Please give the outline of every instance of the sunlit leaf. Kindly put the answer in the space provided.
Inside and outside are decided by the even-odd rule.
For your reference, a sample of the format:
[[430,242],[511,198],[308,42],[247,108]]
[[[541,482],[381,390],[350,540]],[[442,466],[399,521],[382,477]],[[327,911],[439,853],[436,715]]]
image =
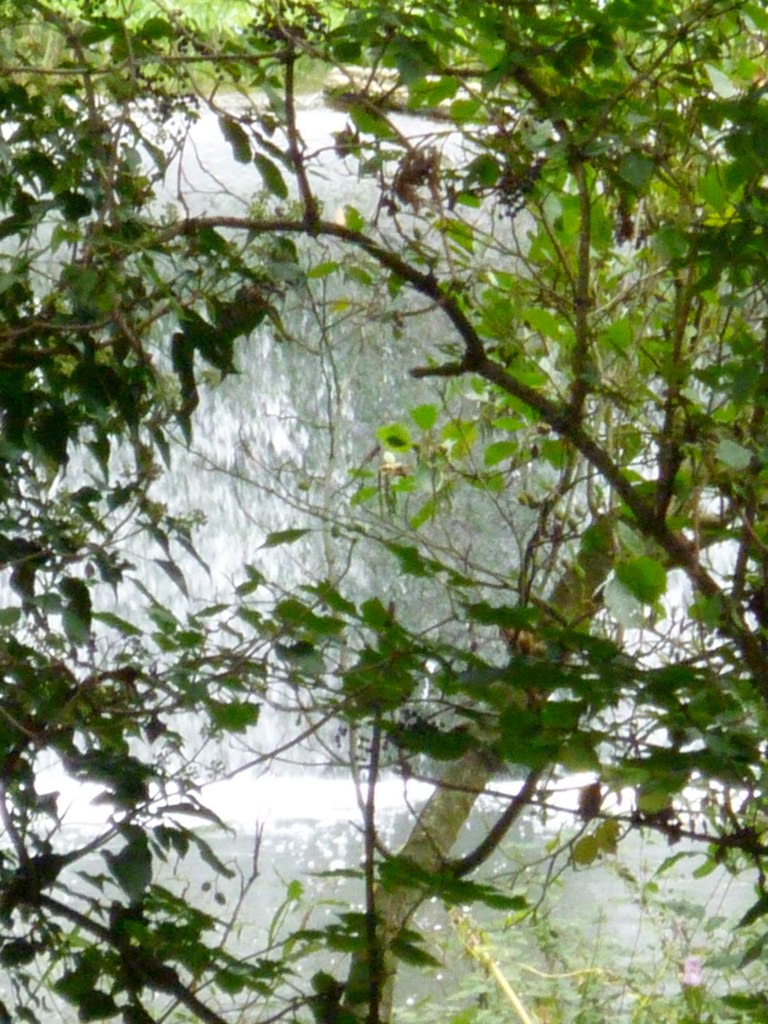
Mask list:
[[493,442],[485,448],[483,459],[486,466],[494,466],[518,454],[519,452],[519,446],[516,442],[510,441]]
[[312,266],[308,272],[308,277],[312,279],[325,277],[336,272],[340,269],[340,264],[336,261],[326,261]]
[[437,417],[437,406],[430,404],[424,404],[410,409],[411,417],[419,428],[426,431],[431,429],[435,424]]
[[615,574],[617,578],[630,592],[637,600],[644,604],[653,604],[665,593],[667,585],[666,571],[660,562],[647,556],[642,556],[623,563],[619,563],[615,568]]
[[393,451],[408,451],[412,446],[412,441],[409,429],[405,424],[399,423],[392,423],[377,429],[376,434],[379,441],[387,448]]

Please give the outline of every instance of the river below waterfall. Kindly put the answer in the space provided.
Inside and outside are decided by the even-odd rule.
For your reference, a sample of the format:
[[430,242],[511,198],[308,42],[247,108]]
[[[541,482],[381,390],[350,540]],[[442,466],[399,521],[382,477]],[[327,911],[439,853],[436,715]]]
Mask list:
[[[661,990],[675,989],[676,967],[693,950],[715,964],[726,962],[728,937],[738,918],[753,901],[752,883],[744,874],[735,879],[722,870],[692,878],[692,867],[701,862],[694,849],[633,835],[623,844],[618,858],[607,857],[586,868],[563,870],[549,885],[546,916],[524,922],[509,914],[507,927],[499,931],[503,913],[478,906],[466,909],[480,927],[494,927],[491,939],[515,987],[524,994],[532,981],[526,970],[600,970],[606,990],[616,992],[616,1020],[633,1005],[635,997],[619,980],[656,975]],[[323,928],[347,910],[363,911],[361,880],[349,878],[349,870],[361,866],[363,853],[358,796],[349,779],[259,774],[249,771],[202,789],[201,799],[230,829],[226,832],[205,825],[202,835],[233,874],[230,879],[215,875],[198,856],[167,864],[163,884],[186,891],[200,908],[214,916],[235,952],[266,952],[296,927]],[[421,909],[415,923],[425,938],[425,948],[441,963],[440,967],[400,969],[396,1001],[405,1017],[424,1000],[455,1012],[472,1004],[489,983],[462,951],[446,908],[434,899]],[[579,779],[572,779],[561,796],[562,813],[514,827],[501,850],[483,869],[482,876],[535,904],[545,880],[544,868],[520,868],[541,862],[559,841],[564,843],[577,831],[570,813]],[[406,839],[415,813],[432,790],[428,785],[389,778],[378,784],[376,798],[379,839],[393,851]],[[95,792],[72,788],[62,793],[68,825],[59,837],[63,842],[85,840],[107,815]],[[459,853],[468,851],[502,807],[499,797],[482,799],[458,844]],[[338,954],[313,955],[294,964],[298,976],[309,977],[320,967],[344,976],[344,959]],[[658,870],[674,858],[683,859],[683,872]],[[515,783],[498,783],[494,792],[515,792]],[[104,867],[99,856],[84,869]]]

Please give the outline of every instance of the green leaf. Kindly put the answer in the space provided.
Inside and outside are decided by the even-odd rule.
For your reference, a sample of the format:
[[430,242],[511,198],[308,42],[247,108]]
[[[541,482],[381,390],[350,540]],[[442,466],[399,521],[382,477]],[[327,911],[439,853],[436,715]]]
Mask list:
[[294,528],[270,533],[260,547],[263,549],[294,543],[311,532],[309,529],[301,528]]
[[431,404],[422,404],[410,410],[411,417],[419,428],[425,431],[430,430],[436,422],[438,411],[436,406]]
[[376,437],[386,449],[402,452],[409,450],[412,446],[412,441],[410,432],[407,426],[401,423],[392,423],[376,429]]
[[654,604],[665,593],[667,584],[666,571],[660,562],[648,556],[642,556],[627,562],[618,564],[615,568],[615,574],[617,578],[637,600],[644,604]]
[[12,628],[16,626],[21,616],[21,609],[13,606],[0,609],[0,629]]
[[716,447],[715,452],[718,461],[725,465],[729,468],[735,470],[740,471],[748,468],[752,459],[752,455],[751,451],[738,443],[726,438],[719,441]]
[[53,984],[54,991],[75,1005],[79,1004],[85,993],[93,989],[99,977],[99,962],[97,952],[92,949],[87,949],[76,954],[74,958],[76,964],[75,968],[64,972]]
[[103,851],[104,858],[110,871],[132,903],[139,902],[143,896],[152,879],[152,859],[146,834],[137,827],[128,826],[122,831],[130,841],[116,854],[108,850]]
[[6,967],[13,967],[31,963],[35,958],[37,954],[37,947],[31,942],[22,938],[17,938],[9,941],[4,944],[0,950],[0,964]]
[[445,236],[453,241],[463,250],[468,253],[474,252],[474,231],[470,224],[460,220],[452,218],[447,218],[437,223],[436,226]]
[[56,466],[64,466],[68,460],[68,445],[70,440],[67,413],[60,408],[39,415],[36,420],[34,432],[35,440],[44,454]]
[[213,724],[216,728],[228,733],[241,733],[258,722],[260,711],[260,706],[252,703],[231,700],[225,703],[209,701],[207,708]]
[[70,608],[64,608],[62,611],[62,624],[64,632],[68,639],[74,644],[79,645],[83,645],[89,642],[90,636],[90,630],[86,625],[82,617],[75,612]]
[[468,187],[476,183],[483,187],[490,187],[495,185],[501,172],[501,168],[497,159],[488,153],[482,153],[469,163],[466,169],[466,183]]
[[526,606],[511,607],[505,606],[494,606],[484,601],[463,604],[464,611],[470,620],[485,625],[491,625],[513,629],[535,630],[540,615],[536,609]]
[[140,38],[154,41],[165,38],[168,39],[175,39],[178,30],[167,20],[159,16],[155,16],[149,18],[141,24],[140,28],[137,34]]
[[655,789],[649,786],[638,793],[637,800],[637,807],[639,811],[647,814],[654,815],[663,812],[668,808],[670,801],[670,794],[669,789],[663,786]]
[[243,966],[238,965],[238,968],[223,968],[215,973],[212,980],[213,984],[219,989],[229,995],[235,995],[241,992],[245,988],[248,981],[248,976]]
[[717,96],[725,99],[729,99],[739,94],[739,89],[722,70],[710,64],[705,64],[704,67],[710,80],[713,90]]
[[435,107],[454,97],[459,89],[459,83],[456,78],[449,76],[444,76],[437,79],[424,79],[414,84],[411,90],[409,102],[410,107],[426,106]]
[[699,194],[710,207],[720,214],[726,211],[729,201],[729,194],[725,188],[719,168],[715,166],[708,168],[706,172],[699,180],[697,186]]
[[142,630],[116,614],[108,612],[94,612],[92,616],[94,620],[98,621],[116,630],[126,637],[135,637],[143,635]]
[[103,16],[90,18],[90,24],[79,33],[79,41],[82,46],[89,47],[96,43],[102,42],[119,34],[124,34],[126,30],[125,24],[122,20],[112,17]]
[[419,722],[412,727],[398,725],[390,730],[398,748],[425,755],[438,761],[455,760],[464,755],[473,745],[472,738],[468,731],[460,727],[444,730],[425,722]]
[[493,908],[514,911],[525,910],[528,906],[526,899],[518,895],[510,895],[488,884],[456,878],[448,871],[442,872],[427,871],[410,858],[398,855],[388,858],[380,867],[381,886],[388,891],[392,891],[401,886],[408,888],[420,887],[427,893],[435,895],[450,905],[479,902]]
[[579,838],[574,844],[572,850],[572,858],[575,865],[582,866],[589,866],[597,859],[601,851],[600,844],[594,835],[586,835]]
[[429,953],[414,942],[407,940],[401,936],[397,936],[390,944],[389,949],[396,958],[409,965],[419,967],[427,967],[442,968],[442,963]]
[[764,916],[768,915],[768,895],[762,895],[755,904],[752,905],[739,921],[737,927],[745,927],[750,925]]
[[653,247],[663,259],[675,262],[683,258],[688,250],[688,239],[684,231],[674,225],[670,224],[661,227],[653,237]]
[[739,1015],[737,1019],[747,1024],[768,1024],[768,990],[762,990],[745,994],[741,993],[721,996],[720,1001],[723,1005],[736,1011]]
[[351,231],[356,232],[362,232],[365,227],[365,220],[357,209],[350,205],[344,205],[344,218],[346,227]]
[[428,39],[422,36],[417,38],[397,37],[393,39],[388,63],[394,63],[399,73],[401,81],[408,85],[421,84],[427,75],[434,73],[439,65],[429,45]]
[[317,649],[315,645],[307,641],[300,641],[292,644],[276,643],[274,649],[280,657],[300,671],[310,676],[321,676],[326,670],[326,665],[321,653]]
[[752,963],[762,958],[765,949],[768,944],[768,932],[766,932],[748,947],[741,960],[739,966],[743,968]]
[[392,139],[396,134],[386,119],[366,107],[354,105],[349,109],[349,115],[354,125],[361,133],[372,135],[381,139]]
[[179,626],[179,622],[170,609],[159,604],[155,604],[148,610],[147,614],[161,632],[168,635],[175,633]]
[[328,580],[324,580],[316,584],[307,585],[303,589],[319,598],[325,606],[335,612],[347,615],[355,615],[356,609],[355,605],[345,597]]
[[86,642],[90,639],[92,620],[92,608],[89,588],[85,582],[73,577],[68,577],[61,582],[60,589],[66,600],[66,605],[62,613],[62,621],[66,635],[74,643],[81,644]]
[[286,900],[288,901],[295,902],[301,900],[304,894],[304,885],[298,880],[294,879],[288,883],[286,891]]
[[593,741],[588,736],[578,732],[564,744],[559,753],[558,758],[560,762],[566,770],[575,772],[586,771],[597,771],[600,767],[600,762],[595,750]]
[[440,506],[440,501],[439,497],[429,497],[409,520],[410,529],[417,530],[436,515]]
[[463,98],[452,101],[449,109],[451,118],[456,124],[461,125],[473,122],[477,119],[481,112],[482,106],[480,100],[475,98],[471,99],[465,99]]
[[[250,163],[252,158],[251,145],[247,134],[240,123],[234,117],[224,114],[219,117],[218,122],[223,135],[232,148],[233,156],[237,162],[244,164]],[[262,167],[258,164],[260,172]]]
[[169,559],[153,559],[154,563],[160,567],[163,571],[174,583],[185,597],[189,597],[189,594],[184,576],[177,564]]
[[502,441],[495,442],[487,446],[484,452],[484,465],[490,467],[498,464],[503,461],[519,453],[519,445],[513,441]]
[[652,160],[636,152],[631,152],[623,158],[619,167],[619,173],[622,178],[637,189],[644,189],[655,172],[656,166]]
[[386,546],[397,558],[402,571],[409,575],[424,577],[433,577],[441,568],[439,564],[429,560],[425,560],[415,546],[407,545],[400,545],[393,542],[387,542]]
[[219,875],[229,879],[236,877],[235,870],[224,864],[222,860],[218,857],[213,848],[197,831],[189,833],[189,839],[197,849],[201,859]]
[[385,606],[378,597],[373,597],[363,602],[360,607],[362,621],[367,625],[377,630],[388,630],[393,624],[393,620],[391,612]]
[[468,457],[478,437],[478,425],[475,421],[467,420],[452,420],[444,426],[441,432],[441,439],[449,444],[451,457],[455,459],[460,459]]
[[605,328],[604,335],[609,344],[621,353],[626,352],[629,348],[632,342],[634,334],[631,321],[626,317],[622,317],[612,323]]
[[237,594],[241,596],[245,596],[254,592],[262,586],[266,584],[267,580],[263,573],[252,565],[246,564],[244,567],[247,577],[246,581],[238,585],[235,589]]
[[612,855],[617,852],[618,843],[621,833],[621,826],[619,822],[613,818],[609,818],[598,825],[595,830],[594,835],[596,841],[601,852]]
[[336,635],[344,629],[344,622],[334,616],[318,615],[308,606],[295,598],[288,598],[277,603],[274,610],[276,616],[291,627],[314,631],[322,636]]
[[540,449],[540,456],[556,469],[561,470],[568,464],[569,451],[568,447],[562,439],[546,438],[541,442]]
[[342,266],[336,261],[330,260],[315,265],[307,272],[307,277],[311,279],[321,278],[337,272]]
[[[210,323],[194,310],[186,308],[180,322],[184,338],[189,346],[190,361],[195,350],[213,367],[225,374],[234,372],[233,355],[233,340],[242,332],[236,324],[232,330],[226,329],[222,330],[220,326]],[[180,372],[180,383],[184,383]],[[222,307],[218,307],[221,314]]]
[[540,307],[527,307],[520,311],[520,318],[527,322],[530,326],[544,336],[559,341],[562,335],[563,327],[563,321],[561,317],[557,316],[547,309]]
[[89,989],[81,992],[77,1001],[78,1011],[78,1021],[85,1022],[108,1019],[113,1019],[120,1014],[120,1009],[114,999],[106,993],[98,989]]
[[280,199],[286,200],[289,194],[287,186],[280,170],[276,164],[261,153],[254,153],[253,160],[261,175],[265,186],[270,193]]
[[196,383],[194,362],[195,345],[187,330],[183,330],[174,333],[171,340],[171,357],[173,369],[177,376],[180,385],[182,402],[179,410],[178,417],[187,443],[191,442],[191,415],[200,400]]
[[92,203],[85,194],[69,191],[65,191],[57,194],[56,199],[56,204],[60,209],[65,219],[71,221],[76,221],[90,215],[93,209]]
[[450,1017],[447,1024],[477,1024],[479,1008],[476,1006],[469,1006]]

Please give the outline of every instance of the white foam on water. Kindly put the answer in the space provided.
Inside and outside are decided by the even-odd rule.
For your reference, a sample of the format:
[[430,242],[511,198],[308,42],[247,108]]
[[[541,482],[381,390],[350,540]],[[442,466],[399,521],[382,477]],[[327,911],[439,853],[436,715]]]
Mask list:
[[[360,799],[364,799],[364,792],[359,795],[351,779],[314,777],[310,775],[285,776],[264,774],[258,775],[245,771],[231,778],[203,786],[195,798],[201,809],[208,809],[230,827],[252,827],[255,821],[270,823],[308,821],[328,824],[361,819]],[[39,771],[37,786],[39,795],[57,793],[58,814],[65,825],[81,829],[105,827],[114,813],[114,805],[108,800],[105,789],[98,784],[82,783],[70,777],[59,763],[53,762]],[[388,777],[376,785],[375,805],[377,812],[385,813],[419,806],[433,793],[433,787],[427,783]],[[167,801],[171,806],[188,801],[181,794],[177,801],[172,795]]]
[[[230,825],[251,825],[254,820],[273,822],[304,820],[327,823],[361,819],[358,792],[349,778],[325,778],[306,775],[296,776],[273,776],[265,775],[255,778],[244,773],[234,778],[206,786],[200,795],[203,803]],[[425,783],[392,778],[382,780],[376,785],[375,806],[381,812],[399,810],[408,805],[419,805],[431,795],[434,787]]]

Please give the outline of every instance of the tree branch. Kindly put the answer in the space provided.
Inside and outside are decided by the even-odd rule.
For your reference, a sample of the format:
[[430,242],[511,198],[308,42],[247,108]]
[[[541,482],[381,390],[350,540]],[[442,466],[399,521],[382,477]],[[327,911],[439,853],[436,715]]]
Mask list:
[[[176,970],[145,951],[136,949],[136,955],[132,958],[131,969],[139,975],[136,980],[150,989],[172,996],[194,1014],[195,1018],[207,1024],[228,1024],[227,1020],[200,1001],[181,980]],[[122,949],[110,929],[66,904],[50,896],[41,895],[38,902],[40,907],[47,910],[76,924],[79,928],[122,953]]]
[[513,798],[483,839],[471,852],[456,860],[449,862],[448,868],[458,879],[473,871],[487,860],[495,851],[521,813],[530,802],[542,774],[541,770],[529,772],[521,789]]
[[[166,241],[207,228],[225,228],[255,234],[284,233],[331,237],[365,251],[382,267],[390,271],[441,308],[464,343],[464,359],[459,363],[450,363],[432,372],[440,376],[452,376],[461,372],[473,372],[529,406],[565,440],[572,444],[599,473],[625,504],[643,534],[656,542],[666,555],[670,566],[681,567],[702,596],[718,600],[722,609],[719,621],[720,631],[737,645],[763,699],[768,701],[768,663],[762,645],[750,629],[739,609],[701,563],[695,545],[658,518],[654,502],[641,492],[608,453],[581,425],[568,406],[553,400],[515,378],[509,371],[488,356],[483,341],[457,299],[443,288],[433,273],[420,271],[404,258],[362,232],[320,219],[309,230],[306,221],[280,218],[260,219],[222,216],[192,218],[158,230],[157,241]],[[428,375],[424,368],[416,368],[416,376]]]

